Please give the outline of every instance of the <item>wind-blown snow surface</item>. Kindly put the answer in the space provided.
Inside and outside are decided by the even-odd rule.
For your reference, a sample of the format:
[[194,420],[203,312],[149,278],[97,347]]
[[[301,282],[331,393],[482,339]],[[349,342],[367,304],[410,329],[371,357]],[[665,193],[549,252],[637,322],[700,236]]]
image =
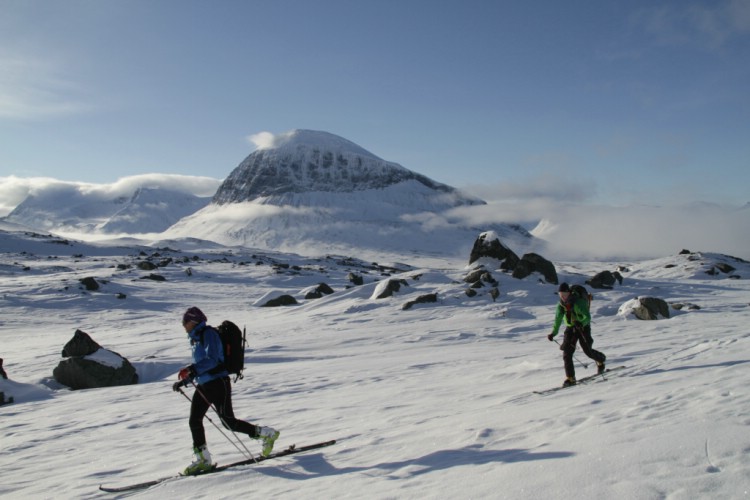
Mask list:
[[[189,345],[178,321],[187,305],[200,305],[214,325],[227,317],[248,328],[247,377],[234,386],[234,405],[237,416],[282,429],[278,447],[337,439],[335,447],[213,475],[173,480],[131,496],[138,498],[285,498],[636,498],[640,499],[745,498],[750,494],[750,398],[748,394],[750,266],[734,262],[741,279],[705,275],[705,263],[722,258],[716,255],[680,255],[646,262],[556,263],[561,279],[579,283],[596,272],[625,264],[624,283],[609,291],[595,291],[593,306],[595,346],[607,354],[609,366],[627,366],[604,380],[541,397],[530,391],[559,385],[564,378],[558,346],[545,340],[554,316],[555,287],[533,277],[520,281],[495,271],[502,295],[494,303],[486,292],[469,299],[464,292],[465,261],[428,268],[418,261],[371,264],[354,259],[320,258],[203,247],[198,241],[171,242],[168,249],[88,245],[29,233],[0,231],[1,352],[10,380],[0,382],[0,390],[15,397],[16,403],[0,407],[0,434],[2,438],[0,496],[11,498],[113,498],[98,491],[99,484],[120,485],[171,475],[191,461],[187,401],[170,389],[179,368],[189,362]],[[142,383],[131,386],[72,392],[49,380],[63,347],[79,327],[105,347],[123,354],[137,367]],[[670,319],[647,322],[617,314],[621,306],[639,294],[699,305],[700,310],[674,312]],[[242,456],[206,421],[209,446],[215,459],[226,464]],[[387,273],[408,283],[393,298],[373,299],[373,293]],[[294,295],[301,305],[282,308],[254,307],[259,298],[282,292]],[[155,271],[116,268],[154,255],[153,261],[173,261]],[[336,292],[317,300],[303,300],[303,290],[326,281]],[[439,302],[401,310],[406,301],[437,291]],[[103,284],[99,292],[83,292],[77,280],[92,275]],[[349,271],[363,275],[365,285],[347,288]],[[165,276],[164,282],[139,279],[152,272]],[[579,377],[594,372],[577,365]],[[259,444],[245,440],[255,453]],[[578,360],[590,362],[579,350]]]

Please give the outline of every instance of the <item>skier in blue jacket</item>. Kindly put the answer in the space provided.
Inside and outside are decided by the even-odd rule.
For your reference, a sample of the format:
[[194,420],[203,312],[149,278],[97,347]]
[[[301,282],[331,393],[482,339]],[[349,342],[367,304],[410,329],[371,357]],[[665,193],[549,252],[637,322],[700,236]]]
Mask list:
[[210,454],[207,448],[203,419],[212,404],[225,427],[263,441],[263,456],[271,454],[274,443],[279,436],[279,431],[269,427],[255,425],[234,417],[231,399],[231,384],[229,375],[223,364],[224,358],[224,348],[218,332],[206,323],[207,319],[204,313],[197,307],[191,307],[184,313],[182,324],[188,335],[192,349],[192,364],[180,370],[178,375],[179,381],[173,385],[173,390],[178,391],[190,384],[197,385],[192,399],[189,425],[192,435],[195,460],[183,471],[186,476],[210,470],[213,466]]

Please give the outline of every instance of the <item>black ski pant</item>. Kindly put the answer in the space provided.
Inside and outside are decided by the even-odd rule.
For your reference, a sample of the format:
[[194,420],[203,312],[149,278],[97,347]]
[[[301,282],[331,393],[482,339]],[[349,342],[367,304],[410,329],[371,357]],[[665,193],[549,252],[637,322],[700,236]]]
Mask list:
[[606,356],[602,353],[593,349],[593,340],[590,325],[583,327],[567,327],[564,332],[563,341],[560,348],[563,352],[563,357],[566,377],[575,378],[575,369],[573,361],[573,354],[576,349],[576,344],[580,342],[581,347],[584,353],[590,358],[597,362],[605,362]]
[[236,432],[247,434],[254,439],[259,435],[259,429],[255,425],[235,418],[233,411],[231,399],[231,383],[229,377],[223,377],[197,386],[192,399],[189,423],[194,447],[198,448],[206,444],[206,440],[203,419],[212,403],[219,415],[224,427]]

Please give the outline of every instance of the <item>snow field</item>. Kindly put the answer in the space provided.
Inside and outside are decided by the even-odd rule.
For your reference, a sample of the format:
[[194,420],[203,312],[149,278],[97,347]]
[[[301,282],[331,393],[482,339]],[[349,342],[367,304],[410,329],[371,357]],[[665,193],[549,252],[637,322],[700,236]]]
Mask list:
[[[189,362],[189,346],[178,321],[184,308],[198,304],[215,325],[226,318],[248,327],[247,377],[233,386],[235,415],[283,431],[277,447],[338,439],[334,447],[212,475],[171,481],[129,496],[137,498],[236,498],[244,496],[323,498],[634,498],[643,499],[746,498],[750,489],[750,446],[746,438],[750,421],[747,368],[750,358],[748,281],[714,278],[682,267],[665,275],[662,261],[633,262],[623,284],[610,291],[595,291],[593,332],[596,348],[608,355],[608,365],[628,367],[589,384],[540,397],[530,391],[559,385],[564,377],[559,349],[545,339],[554,318],[555,288],[532,277],[521,282],[495,271],[502,295],[494,303],[488,295],[470,299],[463,294],[464,262],[442,268],[426,268],[420,263],[398,276],[410,284],[390,299],[371,299],[381,275],[367,272],[364,286],[345,289],[348,266],[280,254],[273,257],[300,265],[302,273],[278,272],[236,252],[203,253],[204,260],[159,268],[167,282],[140,281],[141,271],[117,271],[111,263],[138,253],[132,249],[108,249],[96,258],[60,256],[51,270],[42,245],[33,256],[5,253],[0,274],[2,356],[11,380],[0,382],[0,389],[15,395],[17,402],[0,408],[2,442],[0,496],[11,498],[113,498],[98,491],[98,484],[121,485],[175,474],[191,460],[187,400],[170,389],[179,368]],[[133,386],[77,391],[62,389],[49,379],[63,347],[79,327],[105,347],[126,356],[138,369],[142,382]],[[642,294],[699,304],[701,310],[675,313],[670,319],[643,322],[616,314],[623,303]],[[270,291],[298,292],[323,280],[336,290],[335,294],[287,308],[263,308],[251,305]],[[241,458],[238,451],[207,421],[208,444],[215,460],[225,463]],[[558,264],[560,278],[575,283],[615,263]],[[98,292],[83,293],[75,286],[79,278],[91,274],[110,281]],[[403,302],[436,290],[440,301],[401,311]],[[580,377],[593,373],[593,364],[579,349],[575,356],[590,367],[575,366]],[[243,436],[244,442],[257,454],[261,447]],[[13,262],[32,267],[19,272]],[[123,290],[127,299],[113,297]]]

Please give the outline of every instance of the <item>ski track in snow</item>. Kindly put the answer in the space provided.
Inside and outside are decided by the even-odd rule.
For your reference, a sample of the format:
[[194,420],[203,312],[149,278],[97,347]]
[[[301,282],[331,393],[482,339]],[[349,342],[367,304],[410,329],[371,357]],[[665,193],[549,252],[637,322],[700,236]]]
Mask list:
[[[629,264],[624,283],[611,290],[594,290],[594,346],[607,354],[609,366],[627,366],[589,384],[539,397],[531,391],[560,385],[564,377],[560,350],[545,339],[553,321],[556,288],[533,277],[520,281],[493,269],[502,293],[495,303],[485,291],[473,299],[464,294],[465,261],[441,268],[428,268],[417,260],[399,275],[409,283],[391,299],[370,298],[383,274],[351,263],[264,252],[190,249],[182,253],[139,248],[52,244],[5,232],[0,234],[1,357],[10,376],[0,387],[17,402],[0,407],[0,433],[2,440],[0,496],[11,498],[118,498],[98,491],[98,484],[121,485],[173,475],[191,460],[187,401],[170,389],[178,370],[189,362],[189,346],[178,320],[187,305],[200,305],[214,325],[227,317],[248,328],[247,377],[233,386],[236,416],[281,429],[278,448],[338,439],[333,447],[204,477],[173,480],[127,496],[138,498],[234,498],[245,496],[323,498],[633,498],[644,499],[747,498],[750,490],[750,398],[747,387],[750,358],[749,265],[737,265],[741,279],[714,278],[686,266],[683,255]],[[62,349],[77,327],[87,332],[104,347],[124,355],[137,367],[141,380],[138,385],[80,391],[67,391],[51,379]],[[673,311],[670,319],[641,321],[616,314],[623,302],[645,295],[700,305],[700,311]],[[556,263],[561,279],[574,282],[622,263]],[[225,464],[242,457],[207,421],[208,445],[215,459]],[[157,270],[117,269],[117,263],[135,264],[141,250],[176,258]],[[252,305],[273,290],[294,295],[301,305],[265,309]],[[300,290],[326,281],[336,292],[317,300],[303,301]],[[404,302],[437,290],[439,301],[401,311]],[[103,287],[94,293],[82,290],[78,279],[94,275]],[[575,356],[592,367],[575,366],[580,377],[593,373],[593,364],[579,349]],[[363,286],[347,288],[350,270],[366,278]],[[299,266],[299,270],[274,268],[266,257]],[[140,279],[151,272],[164,275],[164,283]],[[245,439],[255,453],[260,447]]]

